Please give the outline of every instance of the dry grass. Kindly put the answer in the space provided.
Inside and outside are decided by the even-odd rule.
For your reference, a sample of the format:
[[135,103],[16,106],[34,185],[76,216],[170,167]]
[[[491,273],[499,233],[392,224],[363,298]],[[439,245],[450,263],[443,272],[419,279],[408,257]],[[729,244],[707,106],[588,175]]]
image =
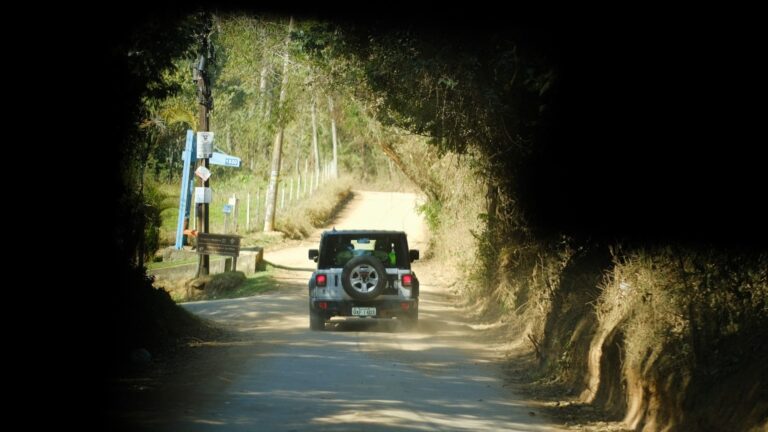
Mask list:
[[[598,411],[605,410],[602,419],[626,418],[623,425],[615,423],[609,427],[684,430],[707,424],[723,430],[752,428],[768,414],[768,399],[764,391],[753,390],[766,387],[765,374],[758,372],[768,354],[768,256],[727,251],[668,248],[622,250],[615,246],[611,263],[607,245],[580,246],[578,251],[570,250],[568,240],[546,242],[487,223],[484,188],[467,168],[462,169],[451,156],[446,156],[432,166],[455,174],[446,178],[440,203],[427,211],[439,210],[438,223],[433,226],[432,250],[436,259],[462,272],[456,287],[473,310],[480,310],[485,318],[508,321],[509,337],[528,344],[540,367],[534,375],[542,378],[538,385],[557,385]],[[578,255],[592,251],[605,259],[581,261]],[[713,385],[723,390],[712,393]],[[739,392],[736,388],[753,389]]]
[[335,215],[351,197],[352,179],[347,177],[343,177],[338,180],[326,183],[310,198],[296,205],[289,211],[285,211],[278,214],[275,224],[276,230],[283,232],[289,239],[300,239],[305,238],[316,229],[327,225]]
[[715,385],[729,386],[746,378],[751,384],[767,378],[759,376],[740,376],[739,372],[750,369],[755,362],[763,362],[767,353],[765,339],[768,335],[768,286],[767,279],[768,259],[767,255],[750,255],[723,251],[676,249],[667,248],[650,251],[636,251],[618,256],[613,270],[606,279],[602,293],[595,309],[603,332],[617,330],[622,333],[623,372],[630,404],[626,422],[634,427],[641,425],[682,429],[703,423],[726,429],[752,426],[755,419],[768,414],[766,395],[743,393],[722,398],[712,407],[709,395]]

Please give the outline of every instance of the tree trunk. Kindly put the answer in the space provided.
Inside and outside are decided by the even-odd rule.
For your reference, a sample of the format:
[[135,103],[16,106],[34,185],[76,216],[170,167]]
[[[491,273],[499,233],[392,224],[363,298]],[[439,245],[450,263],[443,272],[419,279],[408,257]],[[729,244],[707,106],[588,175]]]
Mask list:
[[316,111],[316,104],[314,98],[311,105],[311,112],[312,132],[313,130],[312,138],[314,159],[313,161],[315,182],[313,183],[316,184],[318,183],[320,172],[320,164],[319,157],[318,136],[317,130]]
[[[269,65],[265,64],[261,69],[259,85],[259,92],[260,96],[259,107],[259,120],[262,126],[260,131],[257,134],[257,138],[260,143],[265,139],[267,125],[269,121],[271,104],[267,90],[268,82]],[[257,145],[255,151],[257,159],[261,159],[263,157],[265,159],[269,158],[269,146],[265,145],[261,146]],[[262,151],[264,152],[263,156],[258,154],[258,153]]]
[[293,19],[291,16],[288,27],[288,33],[286,37],[285,52],[283,67],[283,71],[278,109],[280,113],[277,126],[277,132],[274,143],[269,184],[267,194],[267,205],[265,211],[265,217],[264,232],[273,232],[275,215],[275,209],[281,161],[285,121],[282,113],[287,91],[288,79],[288,67],[289,63],[288,48],[290,41],[290,37],[293,25]]
[[262,117],[262,118],[266,117],[265,104],[266,95],[267,75],[267,70],[268,70],[266,65],[264,65],[261,70],[260,74],[259,95],[260,99],[259,100],[259,113]]
[[332,96],[328,96],[329,109],[331,120],[332,139],[333,147],[333,156],[332,165],[331,169],[333,178],[338,178],[337,163],[337,150],[338,146],[337,135],[336,122],[334,112],[334,108]]

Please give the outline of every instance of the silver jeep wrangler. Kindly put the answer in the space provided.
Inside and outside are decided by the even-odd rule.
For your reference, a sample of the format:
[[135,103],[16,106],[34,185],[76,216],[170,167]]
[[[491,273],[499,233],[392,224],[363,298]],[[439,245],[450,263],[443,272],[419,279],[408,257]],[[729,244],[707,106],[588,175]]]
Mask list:
[[322,233],[319,249],[310,249],[308,257],[318,264],[309,281],[309,321],[311,330],[323,330],[326,322],[333,317],[396,318],[411,326],[418,322],[419,282],[411,268],[411,262],[419,258],[419,250],[408,250],[406,233],[401,231],[357,230],[333,230]]

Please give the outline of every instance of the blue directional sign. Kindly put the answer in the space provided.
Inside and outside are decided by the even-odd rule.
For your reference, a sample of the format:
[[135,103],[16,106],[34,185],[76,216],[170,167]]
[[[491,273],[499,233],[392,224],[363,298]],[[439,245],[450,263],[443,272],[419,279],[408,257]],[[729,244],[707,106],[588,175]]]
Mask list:
[[194,185],[194,180],[192,176],[192,161],[196,159],[196,155],[195,136],[192,130],[188,130],[186,136],[185,149],[182,154],[183,164],[183,169],[180,196],[179,211],[178,216],[175,249],[181,249],[185,242],[183,231],[189,220],[191,203],[192,192]]
[[211,164],[226,166],[231,167],[241,167],[241,159],[235,156],[230,155],[223,153],[214,152],[209,160]]
[[223,208],[223,212],[226,214],[230,214],[232,211],[233,206],[228,204],[225,204]]

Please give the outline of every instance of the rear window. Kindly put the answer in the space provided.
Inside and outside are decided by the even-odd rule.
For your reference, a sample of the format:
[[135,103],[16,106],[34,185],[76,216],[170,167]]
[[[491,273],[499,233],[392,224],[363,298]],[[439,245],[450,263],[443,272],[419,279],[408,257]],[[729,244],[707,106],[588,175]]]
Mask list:
[[373,234],[369,235],[363,234],[353,235],[335,234],[323,236],[320,247],[320,257],[318,263],[318,268],[342,267],[352,258],[358,256],[372,256],[380,261],[386,268],[410,268],[410,262],[408,256],[408,247],[406,237],[402,235]]

